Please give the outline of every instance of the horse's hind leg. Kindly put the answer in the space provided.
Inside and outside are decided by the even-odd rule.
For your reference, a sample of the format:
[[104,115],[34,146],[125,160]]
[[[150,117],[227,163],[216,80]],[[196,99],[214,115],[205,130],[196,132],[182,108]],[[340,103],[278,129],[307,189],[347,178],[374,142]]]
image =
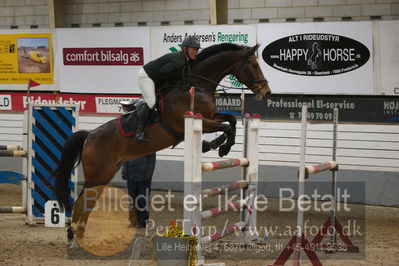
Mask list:
[[101,156],[93,156],[85,160],[83,166],[85,181],[83,189],[75,205],[74,209],[74,213],[73,226],[74,232],[78,238],[83,238],[88,219],[91,213],[94,209],[98,199],[101,195],[103,191],[98,187],[107,185],[113,178],[115,174],[120,168],[121,164],[116,162],[113,165],[112,161],[95,161],[95,159]]
[[78,198],[74,207],[74,213],[71,226],[72,227],[72,231],[78,239],[82,239],[84,235],[87,222],[91,212],[95,209],[97,201],[101,196],[103,190],[95,187],[91,188],[89,187],[84,187]]

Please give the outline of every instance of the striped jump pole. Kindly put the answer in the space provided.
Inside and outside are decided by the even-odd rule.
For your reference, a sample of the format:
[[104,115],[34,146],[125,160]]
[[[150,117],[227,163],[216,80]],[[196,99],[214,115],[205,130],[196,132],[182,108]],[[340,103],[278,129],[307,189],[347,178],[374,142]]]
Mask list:
[[304,219],[303,204],[304,202],[299,200],[300,197],[305,194],[305,171],[306,167],[305,163],[306,156],[307,118],[308,108],[305,103],[302,107],[301,132],[300,151],[300,162],[298,186],[298,205],[296,233],[291,239],[287,245],[282,251],[277,259],[273,265],[284,265],[292,254],[294,252],[293,265],[299,265],[301,257],[301,251],[305,251],[312,265],[317,266],[323,266],[319,259],[317,255],[310,245],[308,240],[307,240],[303,231]]
[[338,166],[336,162],[337,161],[329,161],[331,162],[326,162],[321,164],[313,165],[309,165],[305,166],[305,179],[308,179],[311,174],[314,174],[322,172],[329,170],[335,171],[338,170]]
[[28,152],[24,150],[0,150],[0,157],[27,157]]
[[202,245],[209,244],[225,237],[226,236],[244,229],[246,225],[245,222],[241,221],[229,226],[223,230],[221,230],[213,234],[208,235],[200,238],[199,243],[200,244]]
[[22,206],[0,206],[0,213],[25,213],[26,211],[26,207]]
[[[22,158],[22,173],[17,172],[13,171],[0,171],[0,183],[5,183],[17,185],[21,186],[21,206],[0,206],[0,213],[15,213],[26,214],[27,210],[27,172],[28,152],[24,150],[20,145],[0,145],[0,157],[9,157]],[[27,134],[23,134],[23,146],[27,145]]]
[[[250,236],[246,228],[256,226],[256,210],[253,206],[257,191],[258,179],[258,143],[260,123],[259,116],[251,118],[246,115],[246,122],[247,126],[245,132],[247,141],[244,141],[245,151],[242,158],[230,159],[221,161],[202,163],[202,116],[187,113],[185,119],[185,147],[184,180],[184,194],[186,198],[190,196],[190,200],[185,202],[184,215],[183,230],[186,235],[191,235],[195,234],[199,240],[197,252],[198,256],[198,261],[202,261],[200,245],[211,243],[239,230],[244,230],[244,238],[240,232],[243,241],[250,241],[254,239],[254,236]],[[202,190],[202,176],[203,172],[219,170],[232,167],[240,167],[244,168],[242,179],[219,187],[209,188]],[[214,217],[221,215],[229,211],[241,211],[241,220],[233,225],[227,226],[223,230],[207,236],[201,236],[202,228],[202,219]],[[239,195],[241,199],[229,203],[221,208],[214,208],[209,210],[201,211],[202,200],[214,196],[227,194],[232,191],[242,189],[243,190]]]
[[26,213],[26,177],[24,174],[12,171],[0,171],[0,183],[5,183],[17,185],[21,185],[22,197],[22,206],[0,206],[0,213]]
[[[287,245],[283,250],[273,265],[284,265],[294,252],[294,265],[299,265],[302,250],[306,253],[312,265],[318,266],[322,265],[314,249],[324,248],[328,247],[330,249],[325,252],[330,252],[339,251],[336,239],[337,234],[341,237],[347,248],[346,252],[358,252],[359,248],[353,244],[336,216],[336,209],[337,193],[336,186],[338,165],[336,161],[337,139],[338,115],[338,109],[335,108],[333,114],[333,135],[332,158],[330,162],[314,165],[305,165],[307,125],[307,114],[308,110],[307,105],[302,105],[301,137],[300,162],[298,189],[298,197],[297,230],[297,234],[293,236]],[[332,170],[332,176],[331,180],[332,186],[332,206],[330,215],[312,241],[308,241],[305,236],[303,231],[304,221],[304,214],[303,207],[304,201],[298,199],[305,194],[305,181],[310,175],[322,172],[328,170]],[[330,240],[330,244],[321,244],[321,241],[331,228],[333,232],[329,232]]]
[[0,145],[0,150],[20,150],[22,149],[21,146],[17,145]]
[[238,158],[234,159],[231,159],[213,162],[202,163],[202,170],[203,172],[212,171],[229,168],[236,167],[240,166],[245,167],[249,166],[249,162],[247,158]]
[[[331,181],[332,185],[331,190],[331,195],[333,195],[331,212],[329,218],[327,218],[325,222],[319,231],[315,236],[312,241],[312,245],[323,248],[326,252],[330,253],[338,251],[343,251],[343,249],[337,246],[337,234],[345,244],[346,252],[359,252],[359,247],[354,245],[348,235],[345,231],[338,218],[336,215],[337,189],[337,176],[338,164],[335,168],[331,164],[332,176]],[[332,162],[336,161],[337,138],[338,116],[338,109],[334,109],[333,122],[334,120],[333,129],[333,145]],[[330,240],[329,244],[322,244],[321,242],[327,234],[330,236]]]

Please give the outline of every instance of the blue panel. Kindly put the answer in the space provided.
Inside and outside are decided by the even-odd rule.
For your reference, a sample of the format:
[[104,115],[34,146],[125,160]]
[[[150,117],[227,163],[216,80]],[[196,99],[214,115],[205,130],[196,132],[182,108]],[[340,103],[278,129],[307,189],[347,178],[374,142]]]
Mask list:
[[74,187],[75,187],[73,182],[70,180],[69,179],[68,185],[72,192],[73,190],[74,192]]
[[0,171],[0,183],[10,183],[18,185],[22,180],[23,178],[24,180],[24,175],[20,173],[12,171]]
[[[31,159],[34,170],[32,173],[32,180],[35,185],[35,189],[30,191],[36,206],[32,205],[32,214],[36,217],[44,217],[44,213],[41,213],[39,205],[44,208],[45,202],[47,201],[46,196],[50,200],[55,200],[56,198],[51,187],[55,185],[55,179],[51,176],[50,169],[54,170],[57,166],[57,162],[54,158],[61,159],[61,150],[57,148],[57,142],[60,146],[64,146],[66,139],[63,138],[62,132],[69,137],[73,134],[73,128],[77,122],[75,117],[76,107],[57,107],[55,108],[44,106],[43,107],[33,108],[32,115],[36,120],[32,125],[32,131],[37,141],[32,141],[32,148],[35,152],[35,156]],[[70,179],[68,182],[68,186],[73,192],[76,186]],[[69,199],[72,203],[75,202],[71,192]],[[50,183],[51,186],[45,186],[46,180]],[[41,130],[41,126],[46,129],[46,133]],[[68,122],[71,122],[72,128],[68,126]],[[45,145],[45,150],[43,145],[39,145],[39,141]],[[72,216],[69,211],[66,216]],[[43,161],[38,160],[39,155]]]
[[74,114],[76,110],[75,109],[77,108],[73,107],[71,107],[69,108],[73,110],[73,112],[70,112],[66,109],[68,108],[62,107],[57,107],[57,111],[58,109],[62,115],[74,126],[76,126],[76,121],[74,116],[72,115]]
[[35,185],[34,190],[36,191],[40,190],[41,191],[47,196],[47,200],[51,200],[55,199],[55,195],[53,193],[40,179],[35,173],[32,173],[32,181],[33,181]]
[[38,171],[41,175],[45,177],[46,179],[47,180],[54,185],[54,179],[52,179],[50,178],[51,174],[40,164],[36,158],[32,158],[32,164],[35,169],[34,170],[34,171]]
[[52,110],[48,107],[42,107],[42,110],[56,123],[63,132],[68,136],[72,135],[72,130],[55,114],[53,110]]
[[43,199],[41,197],[35,190],[31,190],[32,197],[34,200],[35,201],[41,206],[44,208],[45,204],[46,201]]
[[44,217],[44,213],[43,215],[33,204],[32,207],[32,212],[34,217]]
[[53,154],[57,159],[60,159],[61,157],[61,151],[47,138],[45,134],[43,134],[41,130],[40,130],[34,125],[32,125],[32,131],[36,138],[40,139],[40,141],[44,143],[46,146]]
[[62,146],[64,145],[65,141],[62,136],[60,136],[58,132],[52,128],[50,124],[43,118],[37,110],[33,109],[33,117],[37,120],[35,121],[41,123],[58,143]]
[[35,152],[35,156],[39,155],[46,163],[52,170],[55,170],[57,166],[55,162],[47,155],[37,143],[33,141],[32,144],[32,148]]

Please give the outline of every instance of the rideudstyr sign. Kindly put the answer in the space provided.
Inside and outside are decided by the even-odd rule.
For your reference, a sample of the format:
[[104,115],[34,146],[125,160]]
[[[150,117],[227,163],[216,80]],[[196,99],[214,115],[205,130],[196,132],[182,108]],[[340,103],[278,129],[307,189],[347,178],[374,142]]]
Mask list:
[[258,40],[261,45],[259,62],[265,76],[268,80],[273,94],[309,94],[318,95],[322,94],[331,95],[368,95],[374,93],[372,22],[324,22],[322,23],[271,23],[259,24]]
[[368,48],[361,43],[350,38],[334,34],[316,33],[307,33],[305,34],[292,35],[277,40],[266,46],[262,53],[262,57],[267,64],[275,69],[288,73],[297,75],[316,76],[336,75],[349,72],[361,67],[370,59],[370,53]]

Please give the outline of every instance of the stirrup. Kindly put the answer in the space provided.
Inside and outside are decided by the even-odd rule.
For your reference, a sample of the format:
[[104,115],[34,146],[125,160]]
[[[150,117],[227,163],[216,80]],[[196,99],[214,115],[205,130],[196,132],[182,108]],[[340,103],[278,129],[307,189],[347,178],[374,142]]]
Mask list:
[[150,141],[149,140],[149,139],[145,137],[145,131],[141,132],[136,133],[136,135],[135,139],[139,142],[145,143]]

